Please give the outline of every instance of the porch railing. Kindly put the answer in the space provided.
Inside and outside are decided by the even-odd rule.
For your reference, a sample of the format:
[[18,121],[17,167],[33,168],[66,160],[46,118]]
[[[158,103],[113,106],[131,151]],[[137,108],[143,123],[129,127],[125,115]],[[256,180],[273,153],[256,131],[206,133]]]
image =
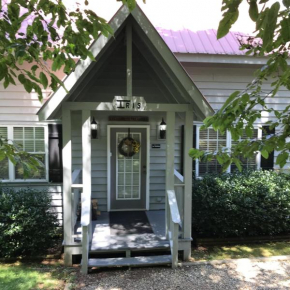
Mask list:
[[81,180],[81,169],[75,169],[72,174],[72,187],[71,185],[72,191],[72,233],[74,233],[74,229],[77,221],[77,212],[79,204],[80,196],[81,194],[82,184],[80,184]]
[[87,192],[86,194],[82,194],[81,203],[81,217],[82,237],[82,269],[82,273],[87,273],[88,269],[89,250],[89,246],[92,235],[91,214],[91,192]]
[[[175,179],[174,184],[174,188],[176,196],[177,204],[181,220],[181,224],[183,225],[184,223],[184,189],[185,185],[184,182],[184,177],[176,170],[174,170],[174,177]],[[184,227],[182,226],[180,229],[180,233],[183,238],[184,235]]]
[[166,200],[167,204],[167,218],[168,226],[167,224],[168,233],[168,237],[170,244],[172,260],[172,268],[176,268],[178,263],[178,242],[179,230],[179,226],[182,226],[176,197],[175,192],[174,190],[167,190],[167,196]]

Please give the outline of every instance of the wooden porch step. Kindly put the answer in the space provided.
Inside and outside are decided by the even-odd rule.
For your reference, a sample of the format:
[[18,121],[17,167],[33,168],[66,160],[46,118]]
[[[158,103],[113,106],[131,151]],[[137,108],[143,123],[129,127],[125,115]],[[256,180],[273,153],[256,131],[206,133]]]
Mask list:
[[160,256],[142,256],[138,257],[122,258],[90,258],[89,260],[88,267],[106,267],[137,266],[146,266],[163,265],[167,265],[172,263],[172,260],[171,255],[162,255]]
[[153,240],[149,241],[139,241],[116,243],[110,244],[110,243],[106,245],[104,244],[100,246],[93,243],[91,243],[89,252],[92,253],[107,251],[111,252],[118,251],[128,251],[126,250],[135,251],[140,251],[161,250],[169,250],[170,248],[170,244],[168,240]]

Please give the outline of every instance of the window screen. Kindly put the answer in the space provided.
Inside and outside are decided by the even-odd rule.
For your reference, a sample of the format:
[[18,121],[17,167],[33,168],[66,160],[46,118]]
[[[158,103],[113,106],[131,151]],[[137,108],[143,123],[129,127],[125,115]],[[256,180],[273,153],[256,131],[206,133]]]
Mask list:
[[[200,150],[212,152],[224,147],[226,147],[226,134],[223,135],[218,132],[217,132],[213,129],[209,128],[204,130],[200,130],[199,137],[199,148]],[[213,160],[209,162],[199,162],[199,176],[202,176],[207,173],[217,173],[221,172],[221,167],[219,164],[216,160]]]
[[[0,161],[0,180],[5,180],[9,179],[9,171],[8,162],[8,158],[4,158],[4,159]],[[7,127],[0,127],[0,135],[1,139],[7,139],[8,137],[8,132]]]

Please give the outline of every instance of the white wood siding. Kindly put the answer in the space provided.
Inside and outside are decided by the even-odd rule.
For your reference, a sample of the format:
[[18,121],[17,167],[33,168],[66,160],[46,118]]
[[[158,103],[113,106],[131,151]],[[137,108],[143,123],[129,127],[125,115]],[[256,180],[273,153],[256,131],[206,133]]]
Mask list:
[[[220,109],[230,94],[237,90],[244,90],[248,83],[252,81],[254,77],[254,73],[258,66],[246,65],[215,64],[205,64],[183,63],[183,65],[197,86],[215,110]],[[285,88],[281,88],[275,97],[266,99],[266,103],[268,106],[280,111],[290,104],[290,92]],[[258,123],[265,123],[266,121],[275,119],[273,113],[269,114],[265,112],[262,116],[261,120],[258,120]],[[270,80],[264,82],[263,89],[265,93],[271,91]],[[290,162],[284,167],[286,168],[290,168]],[[275,151],[275,159],[279,153]]]

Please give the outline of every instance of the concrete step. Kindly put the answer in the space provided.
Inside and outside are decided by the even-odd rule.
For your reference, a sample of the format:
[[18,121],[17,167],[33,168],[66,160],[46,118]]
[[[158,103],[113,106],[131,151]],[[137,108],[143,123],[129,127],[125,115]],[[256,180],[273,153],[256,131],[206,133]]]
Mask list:
[[171,255],[162,255],[160,256],[142,256],[138,257],[122,258],[90,258],[89,260],[88,267],[112,267],[131,266],[145,266],[164,265],[168,265],[172,263],[172,260]]

